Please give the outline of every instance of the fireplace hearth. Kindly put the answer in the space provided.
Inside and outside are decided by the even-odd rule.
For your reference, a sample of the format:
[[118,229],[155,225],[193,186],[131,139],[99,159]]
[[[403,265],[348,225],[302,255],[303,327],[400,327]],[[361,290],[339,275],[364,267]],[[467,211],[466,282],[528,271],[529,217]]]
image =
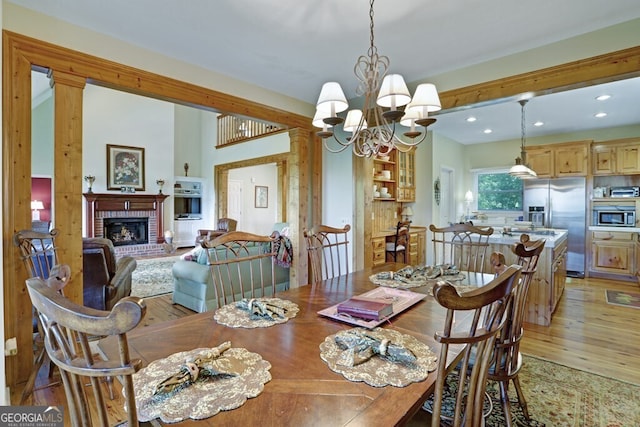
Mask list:
[[149,242],[148,231],[149,217],[132,217],[130,218],[104,218],[104,237],[112,241],[114,246],[135,245],[145,244]]

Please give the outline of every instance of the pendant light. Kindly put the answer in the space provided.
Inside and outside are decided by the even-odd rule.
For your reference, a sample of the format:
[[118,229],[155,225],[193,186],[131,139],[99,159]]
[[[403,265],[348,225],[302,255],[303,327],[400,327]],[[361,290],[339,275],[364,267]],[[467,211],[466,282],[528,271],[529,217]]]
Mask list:
[[525,106],[528,101],[526,98],[522,100],[518,101],[521,106],[521,150],[520,157],[515,158],[515,165],[510,168],[509,173],[511,175],[523,179],[530,179],[537,178],[537,174],[527,166],[526,157],[525,142],[526,144],[525,129],[526,124],[525,117]]

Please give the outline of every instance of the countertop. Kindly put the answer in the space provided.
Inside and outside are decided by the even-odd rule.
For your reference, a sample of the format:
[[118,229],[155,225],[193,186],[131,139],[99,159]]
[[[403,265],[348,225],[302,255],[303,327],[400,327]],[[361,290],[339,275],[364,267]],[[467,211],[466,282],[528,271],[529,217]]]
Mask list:
[[607,226],[589,226],[589,231],[596,231],[619,232],[631,232],[640,233],[640,227],[627,227]]
[[[502,234],[502,232],[496,232],[489,237],[489,244],[500,244],[511,245],[518,242],[522,234],[528,234],[531,240],[535,240],[542,239],[546,240],[545,248],[553,248],[558,244],[567,239],[568,234],[568,230],[562,229],[548,229],[538,229],[533,231],[529,230],[515,230],[509,235]],[[545,234],[553,232],[553,234]]]

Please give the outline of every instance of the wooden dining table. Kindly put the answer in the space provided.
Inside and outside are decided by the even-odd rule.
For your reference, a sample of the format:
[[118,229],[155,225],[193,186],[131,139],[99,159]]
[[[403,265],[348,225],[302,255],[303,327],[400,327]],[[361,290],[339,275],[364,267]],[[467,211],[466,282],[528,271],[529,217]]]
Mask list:
[[[271,364],[270,374],[272,378],[257,397],[248,399],[240,408],[220,412],[209,418],[197,421],[187,420],[174,425],[195,424],[205,426],[241,425],[268,426],[380,426],[404,425],[419,410],[423,403],[433,392],[437,371],[431,372],[425,380],[402,387],[390,386],[374,387],[362,382],[354,382],[331,370],[321,358],[319,346],[329,336],[355,326],[322,316],[316,312],[377,287],[369,279],[371,274],[382,271],[398,271],[404,264],[389,263],[373,269],[363,270],[313,285],[306,285],[279,293],[276,297],[297,303],[299,310],[297,316],[284,323],[265,328],[232,328],[216,323],[213,312],[206,312],[145,327],[138,327],[128,334],[131,358],[141,358],[143,366],[176,353],[195,349],[216,347],[223,342],[230,341],[233,347],[241,347],[260,355]],[[406,310],[380,325],[414,337],[429,346],[434,353],[439,356],[439,348],[433,334],[443,328],[445,311],[428,293],[433,283],[409,291],[427,294],[425,298]],[[117,358],[117,347],[113,336],[99,341],[99,348],[107,358]],[[463,283],[479,286],[488,283],[493,275],[470,274]]]

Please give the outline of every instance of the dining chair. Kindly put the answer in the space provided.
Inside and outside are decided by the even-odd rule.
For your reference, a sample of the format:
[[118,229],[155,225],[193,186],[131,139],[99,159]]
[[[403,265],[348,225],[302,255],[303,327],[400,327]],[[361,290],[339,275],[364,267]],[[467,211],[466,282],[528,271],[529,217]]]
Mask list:
[[437,227],[432,224],[428,228],[433,234],[432,239],[433,247],[434,265],[450,264],[456,266],[459,270],[480,273],[486,272],[485,263],[486,253],[489,247],[489,238],[494,232],[493,227],[481,227],[475,226],[470,223],[456,223],[446,227]]
[[212,277],[216,300],[219,308],[228,303],[237,301],[243,298],[274,297],[276,291],[275,268],[275,258],[277,254],[275,247],[277,238],[275,235],[265,236],[239,231],[230,231],[211,240],[206,240],[201,243],[207,254],[210,272]]
[[[539,258],[545,246],[545,240],[530,241],[527,236],[522,235],[520,242],[514,244],[511,249],[516,258],[517,264],[521,266],[521,279],[514,289],[512,301],[506,314],[506,324],[498,336],[495,343],[493,361],[488,372],[488,379],[499,383],[500,397],[507,427],[512,427],[510,404],[508,393],[509,382],[513,382],[519,403],[526,419],[529,419],[527,404],[519,382],[518,375],[522,367],[522,355],[518,349],[524,333],[523,325],[526,308],[526,302],[530,285],[536,271]],[[498,273],[506,267],[497,267]]]
[[[64,386],[68,412],[73,426],[109,425],[109,409],[100,386],[100,380],[118,376],[123,386],[122,392],[126,407],[128,426],[137,425],[137,414],[132,375],[140,369],[140,360],[132,361],[129,354],[126,334],[140,324],[146,312],[146,307],[142,299],[137,297],[124,297],[109,311],[96,310],[73,303],[57,291],[51,288],[38,276],[26,280],[28,292],[44,330],[44,343],[48,357],[59,368]],[[89,343],[90,339],[95,336],[113,336],[118,336],[119,352],[119,360],[102,360],[94,355]],[[90,381],[91,391],[87,388],[87,377]]]
[[317,225],[310,230],[304,229],[303,233],[306,243],[309,261],[311,268],[312,283],[318,283],[324,280],[340,276],[349,274],[349,243],[347,234],[352,227],[348,224],[341,228],[337,228],[326,225]]
[[[439,281],[433,288],[434,299],[447,310],[443,331],[435,333],[435,339],[440,345],[440,351],[434,396],[431,404],[432,426],[439,426],[444,418],[455,427],[463,425],[472,427],[484,425],[483,410],[487,380],[496,339],[506,322],[506,314],[512,298],[512,292],[519,279],[522,266],[512,265],[486,285],[460,295],[453,286],[445,281]],[[443,415],[443,398],[446,395],[453,396],[452,418]],[[447,370],[447,364],[462,345],[461,362]],[[458,369],[457,375],[447,378],[453,369]],[[452,378],[456,383],[451,383]]]
[[399,221],[396,226],[396,231],[393,242],[386,242],[385,249],[387,261],[397,262],[397,258],[399,254],[402,254],[404,263],[408,265],[411,261],[408,256],[409,252],[409,244],[410,236],[409,232],[411,221]]
[[[55,240],[59,232],[55,229],[49,231],[44,229],[36,230],[21,230],[14,234],[13,239],[14,244],[19,250],[20,258],[23,262],[29,278],[38,277],[46,281],[53,267],[58,264],[58,255]],[[33,322],[33,331],[34,359],[33,366],[23,390],[20,401],[21,406],[27,399],[33,392],[37,375],[47,358],[44,346],[44,331],[34,308],[32,316]],[[53,372],[53,366],[49,366],[49,387],[58,383],[52,382]]]

